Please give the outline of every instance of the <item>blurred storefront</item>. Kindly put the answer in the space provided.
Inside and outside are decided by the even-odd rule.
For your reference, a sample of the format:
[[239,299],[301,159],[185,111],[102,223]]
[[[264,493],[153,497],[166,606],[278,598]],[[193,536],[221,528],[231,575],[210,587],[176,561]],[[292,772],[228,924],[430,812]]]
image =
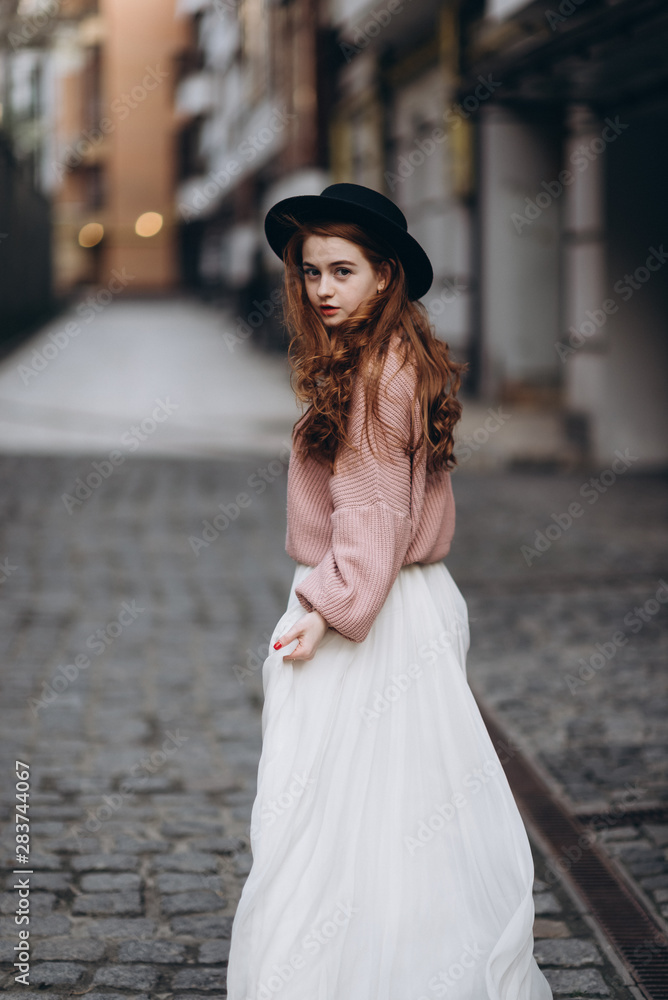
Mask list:
[[393,1],[384,6],[336,3],[332,11],[346,65],[339,74],[339,98],[332,127],[332,176],[335,181],[352,180],[381,190],[394,200],[406,215],[410,230],[424,246],[434,264],[434,283],[424,300],[438,335],[448,342],[461,358],[471,360],[471,303],[474,281],[471,271],[469,203],[473,182],[469,123],[451,116],[449,112],[457,79],[459,53],[457,15],[454,7],[425,0]]
[[[22,171],[44,203],[45,221],[38,223],[33,210],[30,228],[34,270],[43,255],[38,248],[44,246],[53,266],[43,285],[60,300],[86,283],[105,286],[111,295],[125,289],[154,292],[171,288],[180,281],[177,234],[174,217],[178,122],[174,113],[174,91],[188,45],[189,21],[176,17],[173,0],[144,0],[138,5],[130,0],[23,0],[4,5],[6,15],[0,29],[0,87],[3,110],[3,131]],[[11,224],[11,239],[16,254],[25,226]],[[0,200],[10,190],[3,179]]]
[[173,3],[162,0],[144,0],[139,6],[130,0],[83,0],[68,19],[61,15],[54,45],[55,59],[54,88],[58,112],[54,123],[55,145],[52,161],[57,289],[65,290],[82,281],[105,284],[119,275],[136,291],[169,289],[178,279],[178,256],[173,214],[173,194],[176,166],[173,94],[182,51],[187,46],[187,23],[175,17]]
[[355,181],[381,190],[398,203],[435,264],[435,283],[424,300],[437,332],[470,367],[466,390],[481,400],[507,403],[560,421],[568,447],[598,462],[628,448],[639,468],[664,467],[668,460],[665,327],[668,285],[662,273],[666,231],[665,151],[668,12],[660,0],[558,0],[459,0],[283,0],[178,0],[178,13],[190,19],[195,44],[176,96],[181,132],[176,213],[181,221],[182,268],[190,284],[231,295],[240,337],[285,346],[273,293],[282,269],[263,239],[262,220],[272,202],[295,193],[317,193],[331,181]]
[[483,392],[510,401],[534,393],[553,394],[564,411],[567,427],[594,460],[602,462],[626,449],[640,468],[668,465],[668,336],[668,253],[668,196],[666,190],[668,111],[668,8],[659,0],[621,0],[613,6],[600,0],[522,3],[515,0],[493,0],[482,18],[479,2],[463,3],[463,60],[466,70],[456,98],[461,105],[473,104],[479,80],[493,81],[494,93],[476,110],[478,207],[475,216],[480,281],[480,373]]
[[[263,239],[262,220],[268,207],[282,197],[320,192],[330,182],[350,180],[384,190],[402,207],[417,238],[422,239],[436,264],[436,278],[427,303],[438,332],[467,357],[471,285],[466,202],[473,182],[470,138],[466,125],[449,132],[449,143],[430,141],[429,134],[443,117],[455,82],[458,46],[457,23],[451,8],[430,0],[392,0],[374,16],[366,3],[302,0],[275,3],[252,0],[179,0],[179,12],[190,15],[197,27],[204,66],[182,82],[176,105],[191,114],[191,124],[183,133],[183,145],[199,152],[181,159],[188,165],[176,198],[183,223],[184,270],[192,283],[232,292],[237,307],[240,332],[247,334],[258,316],[255,339],[284,347],[279,323],[261,313],[283,270]],[[416,155],[425,166],[415,169]]]
[[280,5],[257,0],[179,0],[178,12],[191,17],[202,58],[180,84],[176,97],[177,110],[185,118],[181,134],[181,178],[176,197],[176,210],[182,221],[182,262],[184,274],[192,285],[232,293],[238,306],[240,335],[247,335],[248,317],[261,316],[254,335],[269,347],[284,343],[271,292],[279,281],[282,265],[267,252],[260,224],[267,206],[290,193],[318,193],[328,182],[327,122],[336,67],[329,62],[334,48],[328,42],[328,29],[321,24],[317,0],[296,0]]

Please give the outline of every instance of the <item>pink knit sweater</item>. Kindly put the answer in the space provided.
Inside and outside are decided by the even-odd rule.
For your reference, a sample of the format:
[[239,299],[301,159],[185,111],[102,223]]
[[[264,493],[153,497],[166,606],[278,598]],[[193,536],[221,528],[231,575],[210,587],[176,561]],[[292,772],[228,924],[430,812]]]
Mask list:
[[[449,471],[427,474],[424,447],[412,463],[390,433],[386,440],[371,427],[370,432],[378,457],[374,457],[363,432],[365,403],[363,381],[356,379],[348,419],[348,429],[352,443],[360,445],[360,453],[340,445],[334,474],[311,458],[302,459],[293,447],[288,469],[286,552],[297,562],[315,567],[296,589],[296,595],[306,611],[318,610],[332,628],[355,643],[365,640],[403,564],[439,562],[449,551],[455,524],[454,502]],[[388,383],[400,366],[395,335],[384,365],[379,388],[379,412],[385,425],[396,430],[404,442],[409,440],[411,403],[417,374],[410,362]],[[419,432],[421,415],[415,403],[415,425]]]

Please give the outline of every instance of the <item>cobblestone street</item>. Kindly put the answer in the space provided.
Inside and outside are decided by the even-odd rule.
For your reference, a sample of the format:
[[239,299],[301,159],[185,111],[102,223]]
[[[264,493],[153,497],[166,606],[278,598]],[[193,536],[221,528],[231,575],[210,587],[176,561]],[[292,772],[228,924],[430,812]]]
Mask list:
[[[285,475],[268,461],[129,460],[71,516],[60,498],[90,466],[85,459],[8,457],[1,462],[11,520],[3,549],[12,568],[4,584],[2,759],[6,820],[17,759],[30,763],[33,848],[31,987],[55,996],[92,989],[88,996],[223,996],[224,964],[231,920],[250,862],[247,835],[260,745],[261,665],[270,632],[284,606],[293,566],[283,550]],[[563,679],[627,609],[656,592],[663,543],[652,523],[666,494],[660,482],[623,481],[593,518],[538,565],[523,567],[517,555],[535,511],[554,509],[573,492],[573,478],[460,476],[454,480],[459,508],[458,537],[449,564],[467,599],[474,629],[469,673],[474,687],[502,716],[516,740],[531,751],[577,806],[611,804],[628,783],[665,802],[665,711],[661,709],[660,639],[667,621],[658,614],[583,691],[571,694]],[[536,953],[558,996],[631,997],[585,917],[536,852]],[[664,913],[668,872],[665,825],[612,828],[611,846]],[[195,554],[190,541],[222,503],[229,504],[263,468],[270,483],[225,531]],[[2,903],[2,959],[11,962],[16,941],[14,876],[9,875]],[[645,507],[625,537],[615,532],[642,495]],[[9,865],[14,828],[8,823],[4,843]],[[5,989],[12,993],[13,974],[8,966]]]
[[[0,897],[1,988],[11,1000],[81,995],[97,1000],[133,997],[184,1000],[225,997],[225,964],[233,914],[251,862],[248,833],[261,741],[261,668],[271,631],[284,609],[294,565],[284,552],[287,454],[277,405],[261,433],[275,420],[278,431],[245,454],[241,430],[232,456],[183,458],[146,452],[126,456],[92,487],[85,482],[113,445],[110,433],[97,450],[79,454],[6,454],[0,458],[3,484],[1,750],[5,891]],[[453,475],[458,527],[448,565],[469,604],[472,640],[468,664],[471,687],[572,813],[610,818],[596,840],[663,927],[668,916],[668,695],[664,665],[668,633],[668,537],[665,514],[668,486],[662,478],[620,473],[569,525],[565,513],[595,472],[474,474],[468,466]],[[642,997],[563,873],[570,866],[548,857],[530,829],[535,861],[535,954],[559,1000],[581,997],[617,1000]],[[14,799],[16,760],[30,764],[31,895],[29,986],[15,983],[16,905]],[[166,391],[154,372],[147,399]],[[634,811],[653,806],[650,822],[638,820]],[[240,492],[251,499],[244,508],[235,504]],[[119,412],[116,428],[131,423]]]

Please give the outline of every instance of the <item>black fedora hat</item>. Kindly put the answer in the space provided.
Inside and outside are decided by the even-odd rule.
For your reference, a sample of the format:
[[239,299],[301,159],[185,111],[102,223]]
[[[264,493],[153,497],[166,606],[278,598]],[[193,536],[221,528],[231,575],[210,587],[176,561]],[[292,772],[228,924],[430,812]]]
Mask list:
[[429,258],[418,242],[408,233],[406,217],[390,199],[373,189],[353,183],[336,183],[325,188],[320,195],[308,195],[289,197],[278,202],[267,213],[264,224],[265,233],[270,246],[281,259],[286,245],[295,228],[284,216],[289,213],[301,222],[314,221],[343,221],[356,223],[374,232],[392,247],[401,261],[406,275],[409,299],[418,299],[427,292],[433,282],[433,270]]

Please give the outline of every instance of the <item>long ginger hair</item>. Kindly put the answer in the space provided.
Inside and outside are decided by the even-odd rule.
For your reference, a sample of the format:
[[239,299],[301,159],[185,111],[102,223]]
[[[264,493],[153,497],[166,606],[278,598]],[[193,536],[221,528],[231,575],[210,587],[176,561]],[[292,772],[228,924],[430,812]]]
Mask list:
[[[449,469],[455,465],[453,430],[461,415],[461,404],[456,397],[466,366],[450,359],[448,345],[435,337],[425,306],[409,299],[404,269],[396,253],[383,240],[354,223],[334,221],[301,223],[289,217],[295,229],[284,251],[285,275],[284,319],[290,338],[288,349],[292,385],[299,402],[311,404],[294,426],[294,444],[300,451],[333,470],[340,442],[351,446],[346,426],[355,377],[363,372],[366,402],[365,431],[370,444],[369,425],[371,420],[386,433],[378,412],[378,395],[382,366],[393,332],[401,337],[401,369],[410,361],[415,365],[417,377],[414,403],[419,400],[421,431],[416,441],[411,414],[411,434],[404,446],[406,455],[416,455],[422,447],[427,449],[427,472]],[[326,328],[307,297],[302,266],[302,246],[308,235],[335,236],[354,242],[375,270],[386,260],[392,272],[384,290],[363,302],[354,314],[331,329]]]

